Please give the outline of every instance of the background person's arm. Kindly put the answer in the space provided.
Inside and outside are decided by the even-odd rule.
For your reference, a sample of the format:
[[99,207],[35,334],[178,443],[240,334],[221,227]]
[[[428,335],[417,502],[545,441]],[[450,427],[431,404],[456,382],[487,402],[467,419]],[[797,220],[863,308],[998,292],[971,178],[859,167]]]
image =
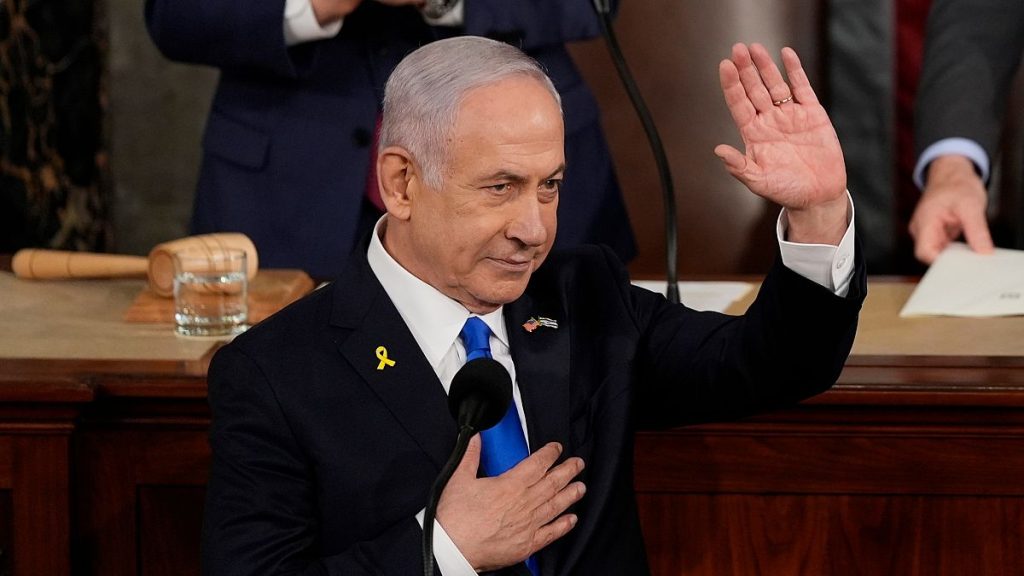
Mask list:
[[[967,0],[936,0],[932,5],[927,24],[924,62],[915,105],[915,149],[919,158],[938,142],[953,138],[974,142],[989,160],[996,157],[1008,92],[1024,48],[1024,3],[1014,0],[971,1]],[[963,156],[946,154],[927,165],[921,162],[915,171],[923,185],[923,194],[910,223],[910,232],[915,240],[915,257],[929,264],[949,242],[964,234],[971,247],[979,251],[990,251],[992,247],[985,211],[987,200],[985,189],[988,167],[976,165]]]

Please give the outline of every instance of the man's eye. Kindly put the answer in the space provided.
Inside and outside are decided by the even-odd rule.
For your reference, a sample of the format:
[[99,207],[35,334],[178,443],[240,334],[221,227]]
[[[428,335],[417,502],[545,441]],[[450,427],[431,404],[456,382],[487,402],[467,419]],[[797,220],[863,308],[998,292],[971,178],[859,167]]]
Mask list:
[[549,179],[542,183],[540,193],[540,198],[544,201],[551,201],[558,196],[563,181],[559,179]]
[[556,191],[560,190],[562,184],[562,180],[558,179],[550,179],[544,182],[544,186],[546,189]]
[[501,193],[505,192],[511,189],[511,185],[507,183],[502,183],[500,184],[496,184],[488,187],[493,191]]

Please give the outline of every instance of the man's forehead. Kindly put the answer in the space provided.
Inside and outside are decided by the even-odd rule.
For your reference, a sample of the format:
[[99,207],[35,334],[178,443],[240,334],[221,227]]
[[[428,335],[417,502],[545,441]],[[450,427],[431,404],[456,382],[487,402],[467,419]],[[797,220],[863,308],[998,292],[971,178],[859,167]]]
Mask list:
[[459,112],[488,107],[488,105],[502,104],[509,100],[523,105],[528,104],[537,108],[551,108],[557,111],[558,116],[562,116],[560,103],[543,82],[536,78],[526,75],[513,75],[482,85],[469,89],[462,95],[458,108]]

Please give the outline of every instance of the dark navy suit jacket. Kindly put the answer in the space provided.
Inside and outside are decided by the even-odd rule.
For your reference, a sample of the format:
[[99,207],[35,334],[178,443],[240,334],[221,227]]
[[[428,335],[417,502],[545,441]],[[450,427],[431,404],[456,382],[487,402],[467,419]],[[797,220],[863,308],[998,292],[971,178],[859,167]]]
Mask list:
[[[213,456],[205,515],[203,554],[205,572],[210,575],[363,574],[413,575],[421,572],[420,529],[414,515],[425,506],[429,488],[454,447],[456,427],[447,409],[444,389],[362,255],[354,256],[339,279],[239,336],[215,355],[209,373]],[[556,440],[564,446],[564,455],[584,458],[587,494],[573,509],[580,521],[572,532],[539,553],[543,575],[648,574],[632,483],[633,431],[738,417],[794,403],[832,386],[851,348],[866,284],[863,263],[859,261],[848,297],[842,298],[777,264],[767,276],[756,300],[744,316],[732,317],[669,304],[661,295],[630,286],[625,269],[608,249],[585,247],[552,255],[533,277],[523,297],[505,306],[505,317],[532,447]],[[538,315],[556,319],[559,327],[526,331],[521,324]],[[380,371],[375,349],[383,344],[397,364]]]
[[417,47],[444,36],[467,34],[494,37],[516,45],[541,62],[562,96],[565,119],[567,169],[559,214],[558,246],[588,242],[609,244],[624,261],[635,256],[634,238],[600,125],[597,104],[565,49],[565,42],[599,36],[599,27],[590,0],[525,1],[473,0],[465,2],[465,25],[460,28],[428,27],[414,7],[392,7],[366,0],[345,20],[338,37],[286,48],[283,33],[284,0],[146,0],[147,27],[158,48],[171,59],[219,67],[221,76],[203,138],[203,158],[194,206],[192,232],[239,231],[253,238],[263,266],[301,268],[318,278],[333,278],[362,233],[361,224],[367,222],[364,200],[373,132],[385,81],[400,60]]
[[1013,80],[1024,53],[1024,2],[1017,0],[990,0],[984,3],[965,0],[935,0],[930,7],[926,31],[925,52],[915,110],[915,157],[919,157],[926,147],[944,138],[962,137],[978,142],[992,161],[996,159],[1003,129],[1007,98],[1012,91]]

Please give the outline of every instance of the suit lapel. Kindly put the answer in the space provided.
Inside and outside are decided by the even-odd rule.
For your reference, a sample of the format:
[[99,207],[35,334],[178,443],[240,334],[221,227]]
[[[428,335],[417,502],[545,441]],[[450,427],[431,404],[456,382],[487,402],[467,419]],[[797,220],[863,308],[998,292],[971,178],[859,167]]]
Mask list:
[[[564,310],[558,305],[544,305],[527,294],[505,307],[505,320],[510,345],[529,430],[530,448],[534,451],[551,441],[558,441],[567,452],[570,448],[570,426],[571,336],[570,323]],[[558,546],[549,547],[539,552],[541,572],[546,576],[554,575],[559,563],[555,557]],[[559,324],[558,329],[544,326],[529,331],[522,325],[537,315],[556,320]],[[529,573],[524,564],[516,574]]]
[[[441,384],[400,315],[369,268],[365,257],[353,257],[354,262],[338,282],[344,285],[336,287],[332,315],[332,324],[350,330],[336,340],[337,348],[367,385],[393,415],[395,420],[432,459],[439,469],[445,464],[454,445],[457,429],[447,407],[447,397]],[[386,349],[387,357],[395,364],[382,366],[376,350],[381,346]]]
[[[505,307],[505,320],[509,341],[529,430],[531,450],[536,450],[548,442],[557,441],[565,448],[569,448],[570,353],[571,333],[568,320],[560,307],[541,307],[528,293]],[[543,315],[559,322],[559,328],[539,327],[531,332],[522,327],[530,318]]]

